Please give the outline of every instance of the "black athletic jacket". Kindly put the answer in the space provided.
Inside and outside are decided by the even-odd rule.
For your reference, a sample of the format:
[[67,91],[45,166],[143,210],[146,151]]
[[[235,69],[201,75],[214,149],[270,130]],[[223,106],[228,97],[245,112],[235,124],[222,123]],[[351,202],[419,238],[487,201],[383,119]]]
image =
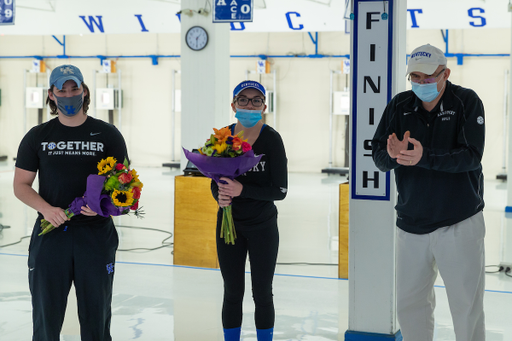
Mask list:
[[[275,200],[282,200],[286,197],[288,184],[287,159],[283,142],[280,134],[268,125],[264,125],[252,148],[256,155],[263,155],[259,163],[250,170],[236,178],[244,187],[240,196],[233,198],[232,203],[232,211],[234,223],[237,230],[254,230],[271,226],[268,224],[276,224],[277,218],[277,208],[274,203]],[[218,186],[216,182],[212,180],[211,185],[212,196],[218,201]],[[222,220],[222,209],[219,207],[218,216],[218,225]],[[233,133],[234,125],[230,126]]]
[[[483,194],[483,178],[481,162],[484,149],[485,129],[484,109],[481,101],[474,91],[453,84],[447,81],[445,92],[435,108],[430,113],[424,109],[421,102],[412,91],[403,92],[395,96],[386,107],[372,141],[372,156],[377,167],[384,172],[394,169],[398,194],[397,211],[397,226],[407,232],[418,234],[430,233],[438,228],[455,224],[481,211],[484,207]],[[420,141],[423,147],[423,156],[416,166],[400,166],[395,159],[391,159],[386,148],[388,136],[394,132],[401,141],[406,131],[410,131],[411,137]],[[409,149],[413,149],[413,145],[409,143]]]

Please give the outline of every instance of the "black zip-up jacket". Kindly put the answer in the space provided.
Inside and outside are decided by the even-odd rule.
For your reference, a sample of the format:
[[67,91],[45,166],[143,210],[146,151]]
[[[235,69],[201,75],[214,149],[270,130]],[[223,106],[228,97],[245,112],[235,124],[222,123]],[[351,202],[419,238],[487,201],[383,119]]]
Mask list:
[[[474,91],[453,84],[447,81],[445,92],[434,109],[430,113],[423,108],[422,103],[412,91],[405,91],[395,96],[386,107],[372,141],[372,156],[377,167],[384,172],[394,170],[398,194],[397,211],[397,226],[407,232],[418,234],[429,233],[441,227],[450,226],[470,217],[483,209],[483,178],[481,162],[484,149],[485,131],[484,109],[481,101]],[[416,166],[402,166],[389,156],[387,149],[387,138],[394,132],[401,141],[406,131],[410,131],[410,135],[423,145],[423,156]],[[413,149],[413,145],[409,143],[409,149]]]

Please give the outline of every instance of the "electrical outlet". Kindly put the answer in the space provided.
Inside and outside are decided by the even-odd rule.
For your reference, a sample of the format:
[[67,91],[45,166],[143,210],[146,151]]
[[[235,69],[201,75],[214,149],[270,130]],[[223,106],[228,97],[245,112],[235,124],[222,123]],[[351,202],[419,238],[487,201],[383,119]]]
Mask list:
[[503,267],[503,272],[505,272],[508,267],[511,271],[512,273],[512,263],[502,262],[500,262],[499,266],[502,267]]

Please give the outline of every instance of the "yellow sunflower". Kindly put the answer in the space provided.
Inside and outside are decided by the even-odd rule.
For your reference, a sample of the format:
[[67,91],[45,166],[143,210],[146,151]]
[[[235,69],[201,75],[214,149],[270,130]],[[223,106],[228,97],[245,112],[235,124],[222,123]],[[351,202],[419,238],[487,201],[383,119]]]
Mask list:
[[117,160],[113,157],[108,157],[105,159],[103,159],[99,162],[98,163],[97,167],[99,171],[98,175],[101,175],[106,173],[112,170],[115,165]]
[[122,207],[130,207],[132,206],[134,201],[132,192],[115,190],[112,194],[112,199],[115,206]]
[[134,169],[130,170],[130,172],[133,178],[133,186],[136,187],[140,187],[142,190],[143,184],[144,183],[140,182],[138,175]]

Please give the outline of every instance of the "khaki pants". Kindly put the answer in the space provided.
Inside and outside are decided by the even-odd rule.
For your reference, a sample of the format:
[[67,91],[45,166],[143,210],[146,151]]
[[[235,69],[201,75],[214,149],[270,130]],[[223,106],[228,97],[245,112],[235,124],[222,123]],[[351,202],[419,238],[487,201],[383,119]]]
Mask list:
[[485,226],[482,211],[457,224],[441,228],[429,234],[419,235],[408,233],[398,228],[397,233],[397,307],[398,317],[404,341],[432,341],[434,329],[434,315],[435,301],[434,284],[439,270],[445,284],[456,337],[456,341],[485,341],[485,327],[483,305],[485,266],[484,246]]

